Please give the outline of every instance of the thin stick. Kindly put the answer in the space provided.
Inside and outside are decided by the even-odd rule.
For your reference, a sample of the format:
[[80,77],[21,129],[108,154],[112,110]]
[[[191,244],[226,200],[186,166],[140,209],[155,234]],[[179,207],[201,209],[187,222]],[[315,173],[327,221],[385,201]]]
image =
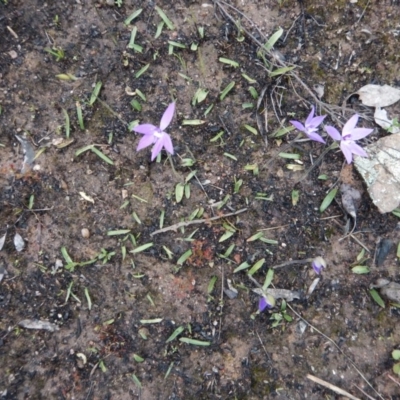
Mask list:
[[341,395],[346,396],[350,399],[353,400],[362,400],[352,395],[346,391],[330,383],[323,380],[312,375],[308,374],[306,377],[311,380]]
[[391,375],[388,374],[387,376],[394,382],[399,386],[400,386],[400,383],[394,379]]
[[168,231],[177,231],[178,228],[189,226],[189,225],[207,223],[207,222],[216,220],[236,215],[240,214],[248,210],[248,208],[244,208],[234,212],[230,213],[205,219],[198,219],[190,221],[183,221],[170,226],[155,231],[150,234],[150,236],[151,236]]
[[289,226],[290,226],[290,224],[286,224],[286,225],[277,226],[277,227],[264,228],[257,230],[260,231],[266,231],[278,229],[283,228]]
[[375,400],[374,398],[370,396],[362,389],[358,386],[356,385],[354,385],[357,389],[361,391],[365,396],[371,400]]

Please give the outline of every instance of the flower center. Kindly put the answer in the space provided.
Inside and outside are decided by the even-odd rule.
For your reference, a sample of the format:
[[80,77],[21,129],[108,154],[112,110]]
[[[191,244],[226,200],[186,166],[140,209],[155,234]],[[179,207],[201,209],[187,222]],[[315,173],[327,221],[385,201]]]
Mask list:
[[164,134],[164,132],[158,129],[154,132],[154,136],[158,139],[162,138],[162,137]]

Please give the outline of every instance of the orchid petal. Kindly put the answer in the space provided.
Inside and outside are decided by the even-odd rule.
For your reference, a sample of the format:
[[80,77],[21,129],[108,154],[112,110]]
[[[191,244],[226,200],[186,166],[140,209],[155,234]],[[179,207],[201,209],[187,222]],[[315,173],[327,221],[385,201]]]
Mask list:
[[367,136],[373,132],[373,129],[363,128],[356,128],[354,129],[353,129],[350,136],[351,136],[351,140],[358,140],[363,138]]
[[340,144],[341,151],[342,151],[345,157],[348,164],[351,164],[353,156],[352,155],[352,151],[349,145],[350,144],[342,140]]
[[262,312],[267,306],[267,302],[265,298],[263,297],[262,296],[259,300],[259,305],[258,307],[260,312]]
[[290,122],[294,127],[300,131],[304,132],[306,130],[303,124],[298,121],[292,120],[294,121],[290,121]]
[[312,262],[312,266],[316,274],[320,274],[321,273],[323,268],[326,268],[326,262],[322,257],[318,256]]
[[324,139],[318,134],[314,132],[311,132],[306,135],[311,139],[311,140],[319,142],[324,144],[326,143]]
[[144,135],[139,142],[138,146],[137,147],[137,151],[138,151],[151,145],[154,143],[155,139],[153,135]]
[[311,123],[314,118],[314,115],[315,109],[313,105],[310,113],[307,118],[305,122],[305,125],[306,127],[311,124]]
[[165,111],[161,119],[160,124],[160,130],[163,131],[168,127],[171,122],[174,115],[175,109],[175,102],[171,102]]
[[[318,116],[314,118],[313,118],[308,127],[311,128],[316,129],[323,121],[326,117],[326,115],[322,116]],[[307,127],[307,123],[306,121],[306,125]]]
[[157,140],[159,141],[156,141],[152,149],[151,157],[151,161],[153,161],[161,151],[163,146],[163,143],[161,139]]
[[342,130],[342,136],[344,137],[351,134],[358,122],[359,117],[358,114],[355,114],[346,122]]
[[355,143],[351,143],[351,144],[347,146],[351,151],[354,154],[364,157],[368,157],[368,153],[366,153],[366,152],[362,147]]
[[336,128],[332,126],[326,125],[325,128],[326,132],[332,137],[332,139],[340,141],[341,139],[342,141],[342,137],[339,132]]
[[158,128],[155,126],[151,124],[142,124],[135,126],[132,130],[136,132],[137,133],[148,135],[152,135]]
[[170,135],[166,133],[164,133],[163,137],[159,140],[162,141],[163,146],[170,154],[174,154],[173,144],[172,143]]

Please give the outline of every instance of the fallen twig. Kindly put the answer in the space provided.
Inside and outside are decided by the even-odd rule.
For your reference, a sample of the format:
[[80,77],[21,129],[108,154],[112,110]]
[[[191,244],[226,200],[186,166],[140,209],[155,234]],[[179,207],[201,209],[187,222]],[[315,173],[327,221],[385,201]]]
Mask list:
[[246,211],[247,211],[247,208],[243,208],[235,212],[230,213],[222,215],[223,216],[217,216],[209,218],[201,219],[197,219],[190,221],[183,221],[170,226],[155,231],[150,234],[150,236],[153,236],[157,234],[172,230],[175,231],[180,228],[195,224],[200,224],[232,216],[237,215]]

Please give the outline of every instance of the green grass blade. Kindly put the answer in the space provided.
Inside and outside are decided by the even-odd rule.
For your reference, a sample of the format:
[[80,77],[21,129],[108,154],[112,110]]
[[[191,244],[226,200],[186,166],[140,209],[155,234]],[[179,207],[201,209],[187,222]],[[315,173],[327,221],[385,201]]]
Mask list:
[[283,34],[283,29],[281,28],[273,34],[269,39],[264,46],[264,48],[268,51],[272,49],[272,48]]
[[385,304],[383,300],[380,296],[378,292],[374,289],[371,289],[369,292],[374,301],[380,306],[380,307],[385,308]]
[[96,147],[92,147],[91,150],[104,161],[109,164],[112,165],[114,165],[114,162],[104,154],[98,149]]
[[169,19],[161,8],[157,6],[155,6],[155,9],[161,18],[170,30],[174,30],[175,28],[173,24]]
[[175,330],[166,341],[166,343],[168,343],[172,341],[183,332],[185,328],[184,326],[181,326],[176,329]]
[[135,78],[139,78],[140,76],[146,72],[150,65],[151,64],[147,64],[141,68],[135,75]]
[[325,211],[327,209],[334,199],[337,193],[338,189],[336,188],[334,188],[328,193],[322,202],[320,207],[320,211],[321,213]]
[[223,89],[220,95],[220,101],[224,100],[224,99],[228,94],[234,87],[236,82],[232,81]]
[[76,103],[77,112],[78,122],[81,130],[85,130],[81,106],[79,102]]
[[128,25],[136,18],[142,13],[143,9],[139,9],[135,11],[126,18],[124,22],[125,25]]
[[88,104],[92,106],[95,102],[96,101],[99,94],[102,86],[102,82],[98,81],[100,82],[97,82],[92,93]]
[[209,342],[201,341],[189,338],[187,338],[183,337],[185,338],[180,338],[179,340],[184,343],[193,345],[202,346],[208,346],[212,343]]
[[66,110],[64,108],[63,111],[65,118],[65,128],[66,138],[68,139],[70,136],[70,119],[68,114]]
[[153,246],[153,242],[149,242],[149,243],[144,244],[138,247],[131,251],[131,253],[135,254],[138,253],[142,252]]

